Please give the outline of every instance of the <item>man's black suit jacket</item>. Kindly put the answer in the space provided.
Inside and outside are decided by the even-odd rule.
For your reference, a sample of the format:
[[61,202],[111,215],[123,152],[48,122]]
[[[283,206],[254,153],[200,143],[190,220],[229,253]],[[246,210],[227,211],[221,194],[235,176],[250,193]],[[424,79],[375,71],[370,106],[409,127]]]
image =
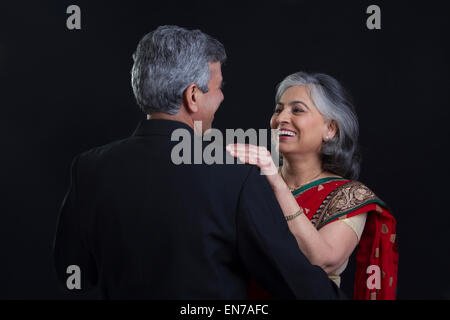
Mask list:
[[93,149],[76,157],[72,165],[70,188],[64,200],[59,216],[54,248],[54,257],[57,274],[64,285],[73,272],[67,267],[77,265],[81,272],[81,291],[98,284],[105,299],[246,299],[250,276],[277,299],[328,299],[343,298],[342,293],[319,267],[311,265],[299,249],[295,239],[290,232],[281,210],[267,181],[256,166],[240,164],[228,165],[185,164],[175,165],[171,160],[171,150],[179,142],[170,140],[174,129],[183,128],[193,135],[193,130],[183,123],[169,120],[146,120],[141,122],[133,135],[126,139]]

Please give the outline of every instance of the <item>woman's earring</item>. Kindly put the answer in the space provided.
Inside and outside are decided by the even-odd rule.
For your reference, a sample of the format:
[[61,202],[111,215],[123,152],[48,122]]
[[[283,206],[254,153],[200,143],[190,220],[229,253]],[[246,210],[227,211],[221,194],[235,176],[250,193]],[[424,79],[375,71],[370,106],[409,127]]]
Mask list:
[[329,137],[328,134],[325,138],[325,142],[328,142],[329,141]]

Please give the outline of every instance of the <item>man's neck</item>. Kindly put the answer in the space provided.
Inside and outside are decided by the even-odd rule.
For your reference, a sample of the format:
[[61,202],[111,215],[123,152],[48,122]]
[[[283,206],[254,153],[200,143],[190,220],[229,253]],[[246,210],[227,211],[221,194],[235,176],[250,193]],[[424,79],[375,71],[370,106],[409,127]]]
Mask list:
[[159,113],[154,113],[150,115],[147,115],[147,120],[155,119],[159,119],[176,121],[181,122],[186,124],[193,129],[194,129],[194,124],[192,118],[185,116],[181,113],[176,114],[172,115],[165,113],[157,112]]

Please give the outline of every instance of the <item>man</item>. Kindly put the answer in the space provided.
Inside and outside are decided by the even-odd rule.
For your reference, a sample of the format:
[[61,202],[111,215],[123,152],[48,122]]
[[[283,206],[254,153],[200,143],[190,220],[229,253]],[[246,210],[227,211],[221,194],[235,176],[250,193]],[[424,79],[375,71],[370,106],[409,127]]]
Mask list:
[[280,208],[266,179],[260,175],[257,168],[249,165],[187,164],[175,165],[171,158],[171,151],[176,142],[171,141],[172,131],[182,128],[194,135],[194,121],[201,121],[203,131],[210,128],[216,111],[223,100],[221,65],[226,59],[225,50],[219,42],[198,30],[191,31],[175,26],[162,26],[146,35],[140,42],[133,57],[132,84],[137,103],[150,118],[141,122],[131,137],[86,152],[76,157],[72,165],[71,186],[61,209],[55,241],[54,255],[57,274],[65,285],[71,273],[67,273],[68,268],[79,268],[81,276],[81,290],[86,290],[95,285],[99,285],[104,298],[117,299],[139,298],[158,299],[246,299],[250,276],[276,298],[325,299],[341,298],[342,294],[319,267],[310,265],[299,249],[289,230]]

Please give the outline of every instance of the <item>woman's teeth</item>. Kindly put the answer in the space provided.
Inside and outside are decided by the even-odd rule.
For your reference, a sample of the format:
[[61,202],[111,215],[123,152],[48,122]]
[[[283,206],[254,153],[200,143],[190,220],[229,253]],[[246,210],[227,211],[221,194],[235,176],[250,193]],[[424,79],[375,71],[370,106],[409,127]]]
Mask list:
[[296,136],[296,133],[289,131],[284,130],[280,130],[279,133],[279,135],[288,136]]

